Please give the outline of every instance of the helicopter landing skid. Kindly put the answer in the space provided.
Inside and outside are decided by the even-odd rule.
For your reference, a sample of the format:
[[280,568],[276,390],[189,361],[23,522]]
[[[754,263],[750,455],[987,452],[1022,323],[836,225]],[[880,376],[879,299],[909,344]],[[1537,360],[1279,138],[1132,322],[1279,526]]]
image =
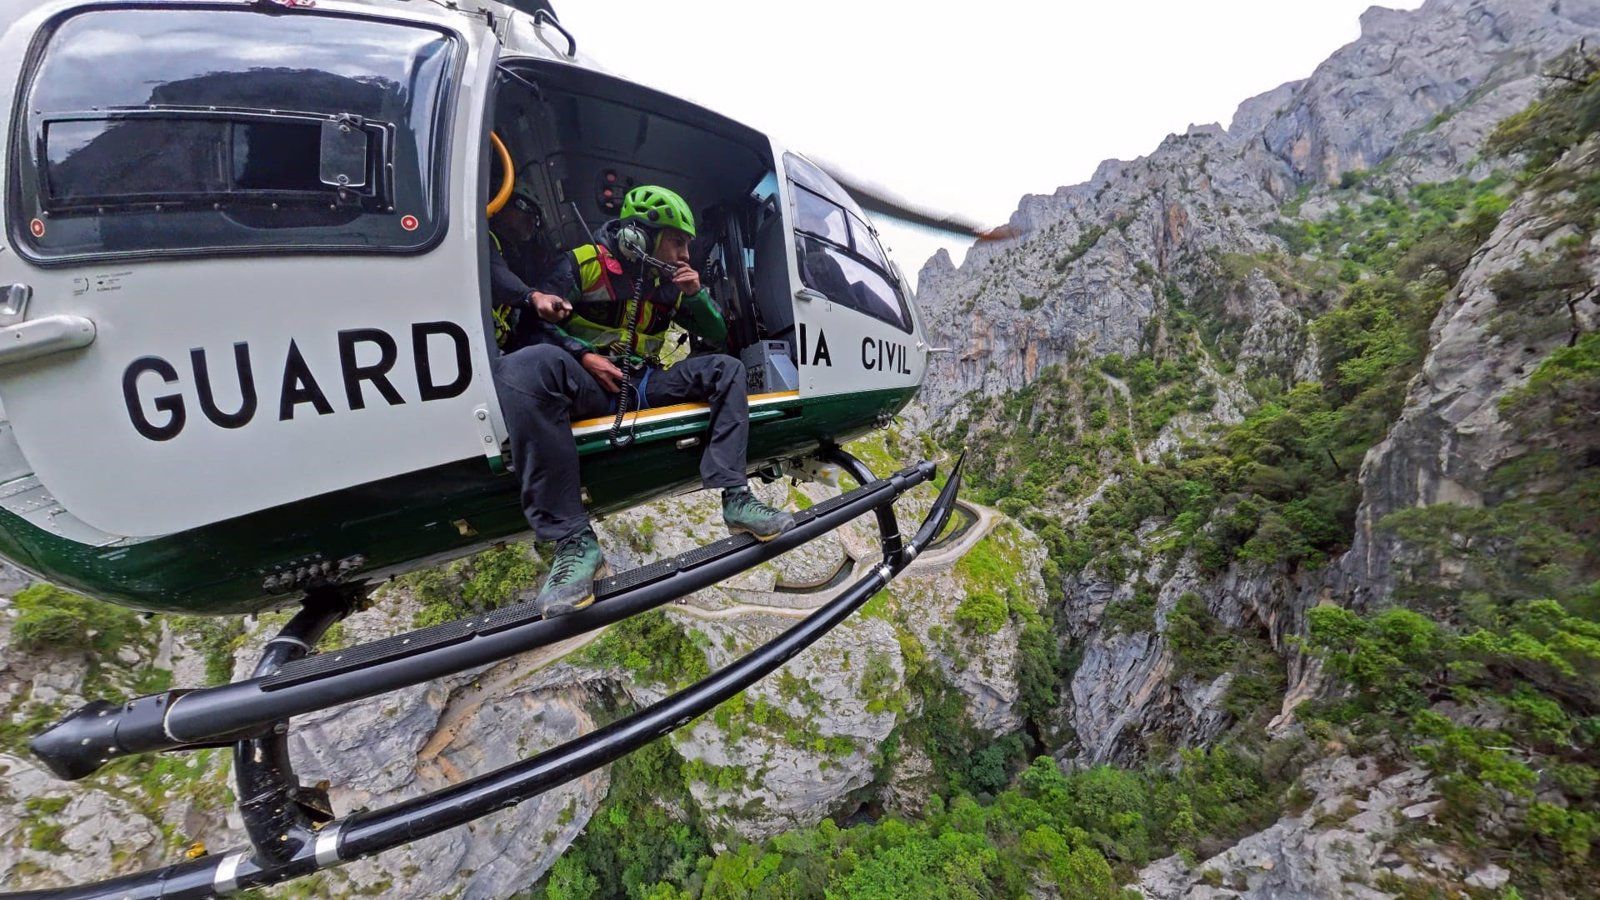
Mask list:
[[[596,605],[551,621],[531,621],[517,606],[330,654],[306,656],[308,648],[351,608],[349,598],[323,597],[303,608],[268,646],[252,678],[223,687],[142,697],[119,708],[101,701],[89,704],[34,739],[33,751],[62,778],[82,778],[114,757],[156,750],[184,750],[233,743],[241,813],[252,846],[96,884],[3,896],[15,900],[202,898],[287,881],[426,837],[525,801],[599,768],[690,722],[782,665],[851,615],[934,541],[954,509],[961,481],[960,459],[920,528],[906,545],[899,534],[892,503],[907,490],[934,477],[934,465],[926,461],[876,481],[861,462],[837,449],[832,455],[862,486],[801,512],[793,529],[764,544],[740,535],[598,582]],[[533,757],[393,806],[333,819],[324,788],[300,786],[287,752],[288,717],[356,700],[510,657],[615,622],[718,582],[839,527],[869,510],[876,512],[884,558],[872,570],[810,616],[745,657],[643,710]]]

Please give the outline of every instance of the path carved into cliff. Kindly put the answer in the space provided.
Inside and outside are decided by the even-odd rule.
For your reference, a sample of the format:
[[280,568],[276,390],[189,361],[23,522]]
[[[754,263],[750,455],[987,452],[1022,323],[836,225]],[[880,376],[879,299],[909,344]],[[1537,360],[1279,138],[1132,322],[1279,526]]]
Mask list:
[[[417,767],[435,767],[448,782],[459,782],[470,775],[455,770],[443,755],[483,706],[511,687],[595,641],[608,629],[604,627],[493,665],[471,683],[453,693],[440,715],[436,729],[417,754]],[[669,607],[690,617],[710,621],[726,620],[749,616],[767,616],[801,620],[838,596],[868,563],[857,561],[849,579],[835,589],[803,594],[760,592],[766,604],[739,603],[715,608],[684,602]],[[916,558],[906,571],[925,571],[951,566],[996,527],[997,512],[975,504],[966,504],[977,518],[958,539]],[[859,560],[875,558],[853,548],[851,555]],[[754,593],[727,588],[730,593]]]

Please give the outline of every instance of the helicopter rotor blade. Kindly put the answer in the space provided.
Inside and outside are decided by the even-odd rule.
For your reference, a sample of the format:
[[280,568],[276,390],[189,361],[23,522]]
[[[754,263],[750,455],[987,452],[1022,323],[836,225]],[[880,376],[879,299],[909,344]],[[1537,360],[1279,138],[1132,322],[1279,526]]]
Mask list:
[[833,178],[866,211],[962,237],[970,237],[982,242],[1007,239],[1016,236],[1017,231],[1010,224],[987,228],[975,220],[960,214],[944,212],[911,200],[877,183],[850,174],[832,164],[810,156],[811,161]]

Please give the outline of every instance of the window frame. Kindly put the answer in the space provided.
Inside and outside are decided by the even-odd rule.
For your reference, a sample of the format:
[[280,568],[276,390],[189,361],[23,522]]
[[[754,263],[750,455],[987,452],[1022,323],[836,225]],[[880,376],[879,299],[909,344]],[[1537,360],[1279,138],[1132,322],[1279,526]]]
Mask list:
[[[851,239],[852,251],[886,276],[892,284],[898,287],[899,279],[890,267],[887,253],[877,239],[876,229],[862,216],[858,216],[846,210],[847,229]],[[861,252],[859,246],[862,242],[858,237],[857,222],[865,229],[866,242],[871,250],[871,255]]]
[[[305,242],[264,245],[234,244],[200,247],[169,247],[40,254],[29,240],[30,215],[24,205],[31,202],[45,220],[49,217],[45,123],[65,121],[102,120],[142,115],[158,118],[180,116],[187,107],[98,110],[54,110],[33,116],[28,109],[50,44],[63,26],[79,16],[131,10],[265,15],[258,9],[213,3],[122,2],[67,9],[49,19],[39,28],[22,60],[20,78],[6,137],[6,239],[17,255],[38,268],[61,268],[96,262],[251,256],[346,255],[414,256],[430,252],[443,242],[450,230],[454,189],[449,182],[455,151],[454,140],[463,76],[469,54],[468,39],[460,30],[432,21],[339,11],[309,10],[295,14],[319,19],[366,22],[436,34],[445,40],[447,59],[439,80],[438,109],[427,132],[416,132],[418,144],[429,148],[428,189],[432,230],[423,241],[413,245]],[[319,122],[337,118],[326,113],[220,107],[197,112],[197,117],[235,121],[248,117],[285,122],[304,116]],[[386,162],[392,159],[397,123],[364,123],[370,134],[375,127],[387,131],[381,151]],[[396,179],[391,174],[375,175],[381,189],[393,195]]]
[[[53,195],[49,162],[42,168],[33,166],[42,189],[35,194],[42,209],[52,214],[77,212],[84,208],[107,209],[225,201],[252,204],[280,202],[304,202],[327,203],[337,192],[331,186],[327,192],[257,189],[242,191],[197,192],[180,195],[130,194],[85,199],[80,201],[57,201]],[[231,110],[227,109],[207,110],[157,107],[143,110],[79,111],[44,114],[37,120],[42,127],[38,138],[41,154],[48,154],[50,126],[81,122],[102,123],[147,120],[214,122],[228,125],[243,124],[289,124],[320,125],[333,120],[326,114],[292,111]],[[393,166],[394,125],[368,123],[360,127],[376,144],[376,165],[371,165],[370,182],[366,188],[351,191],[357,198],[352,205],[393,205],[393,177],[387,170]],[[369,147],[369,164],[374,152]]]
[[[844,299],[829,297],[832,301],[855,311],[891,325],[908,334],[914,333],[914,324],[903,287],[895,273],[855,250],[855,221],[865,222],[865,218],[789,176],[789,186],[795,193],[795,206],[798,207],[800,192],[804,192],[840,210],[844,217],[846,233],[849,244],[843,244],[800,227],[798,213],[794,217],[794,231],[796,235],[815,241],[838,252],[881,276],[894,296],[900,310],[900,319],[892,320],[874,310],[864,309]],[[868,239],[876,241],[869,228]]]

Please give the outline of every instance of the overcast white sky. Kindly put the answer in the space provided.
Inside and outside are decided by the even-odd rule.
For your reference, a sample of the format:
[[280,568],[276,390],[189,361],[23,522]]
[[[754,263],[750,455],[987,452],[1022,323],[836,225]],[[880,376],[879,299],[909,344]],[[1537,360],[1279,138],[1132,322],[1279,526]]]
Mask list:
[[[1091,3],[988,0],[963,5],[845,0],[775,3],[756,0],[554,0],[558,14],[586,52],[611,71],[700,103],[767,132],[793,149],[818,156],[920,202],[997,224],[1007,220],[1021,196],[1087,180],[1102,159],[1148,155],[1166,135],[1195,123],[1228,122],[1240,100],[1308,75],[1324,58],[1359,35],[1359,16],[1370,0],[1123,0]],[[958,261],[969,242],[892,224],[878,219],[894,257],[912,278],[936,247],[947,246]],[[1421,0],[1395,0],[1385,6],[1415,9]]]

